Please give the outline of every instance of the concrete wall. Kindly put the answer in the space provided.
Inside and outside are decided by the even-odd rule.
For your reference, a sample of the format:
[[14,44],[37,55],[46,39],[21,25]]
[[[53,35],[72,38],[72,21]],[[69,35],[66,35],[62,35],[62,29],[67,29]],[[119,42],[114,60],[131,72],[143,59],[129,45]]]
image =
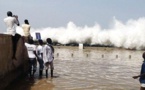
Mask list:
[[13,51],[12,40],[12,36],[10,35],[0,34],[0,90],[4,89],[7,85],[17,78],[21,75],[25,74],[28,70],[28,56],[26,48],[24,44],[24,39],[22,38],[20,38],[17,44],[16,59],[12,59]]

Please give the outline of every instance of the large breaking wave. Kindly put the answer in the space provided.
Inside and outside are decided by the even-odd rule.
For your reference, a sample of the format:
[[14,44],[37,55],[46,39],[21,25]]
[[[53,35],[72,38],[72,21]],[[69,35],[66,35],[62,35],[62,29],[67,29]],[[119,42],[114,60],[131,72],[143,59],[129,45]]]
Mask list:
[[106,29],[102,29],[100,25],[96,23],[95,25],[91,27],[87,26],[79,27],[81,26],[76,26],[73,22],[69,22],[66,27],[62,27],[54,28],[50,27],[37,29],[31,29],[31,34],[35,40],[36,38],[35,33],[38,32],[40,32],[42,40],[46,40],[46,38],[50,38],[55,42],[57,42],[61,44],[78,43],[88,44],[93,45],[105,45],[109,46],[120,47],[128,49],[139,49],[137,50],[144,49],[145,47],[145,18],[143,17],[136,20],[131,19],[124,23],[114,18],[113,23],[112,23],[110,28]]

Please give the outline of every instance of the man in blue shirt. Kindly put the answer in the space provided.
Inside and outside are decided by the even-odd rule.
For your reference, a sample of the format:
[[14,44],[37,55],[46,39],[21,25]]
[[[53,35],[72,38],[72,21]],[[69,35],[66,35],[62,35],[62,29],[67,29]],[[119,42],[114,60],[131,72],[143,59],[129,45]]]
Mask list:
[[140,75],[134,76],[133,77],[134,79],[138,79],[136,78],[140,77],[139,81],[140,81],[141,86],[140,90],[145,90],[145,51],[142,56],[144,60],[142,65]]

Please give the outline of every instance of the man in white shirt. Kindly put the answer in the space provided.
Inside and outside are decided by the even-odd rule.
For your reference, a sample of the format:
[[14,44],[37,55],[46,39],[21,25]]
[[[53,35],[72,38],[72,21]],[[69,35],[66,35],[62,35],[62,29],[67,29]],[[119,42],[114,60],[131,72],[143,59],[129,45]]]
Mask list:
[[[29,61],[30,65],[29,70],[30,77],[34,77],[34,75],[36,71],[37,64],[36,57],[38,58],[37,54],[36,53],[36,45],[34,45],[34,41],[31,39],[29,39],[27,44],[27,42],[26,41],[25,45],[27,49],[28,53]],[[33,73],[31,72],[32,70],[33,67]]]
[[24,33],[25,41],[29,41],[27,40],[31,38],[30,31],[31,25],[30,27],[29,22],[26,18],[24,21],[24,24],[22,24],[22,28]]
[[39,68],[39,76],[41,79],[42,75],[44,66],[43,63],[44,65],[43,58],[43,41],[42,40],[38,40],[39,45],[37,47],[36,52],[38,56]]
[[47,43],[43,48],[43,58],[46,71],[46,78],[48,78],[48,69],[50,65],[51,74],[51,77],[53,77],[53,72],[54,68],[53,64],[54,56],[54,49],[52,45],[50,44],[52,44],[52,40],[49,38],[46,39]]
[[16,26],[15,25],[19,26],[18,16],[14,15],[13,15],[11,11],[8,11],[7,14],[7,16],[4,20],[5,23],[7,27],[7,34],[13,35],[13,37],[16,33]]
[[22,35],[16,34],[16,25],[19,26],[18,16],[14,15],[13,15],[11,11],[8,11],[7,14],[7,16],[4,20],[5,23],[7,27],[7,34],[12,35],[13,51],[13,55],[12,58],[15,59],[16,59],[15,56],[17,45],[17,43],[19,39],[21,36]]

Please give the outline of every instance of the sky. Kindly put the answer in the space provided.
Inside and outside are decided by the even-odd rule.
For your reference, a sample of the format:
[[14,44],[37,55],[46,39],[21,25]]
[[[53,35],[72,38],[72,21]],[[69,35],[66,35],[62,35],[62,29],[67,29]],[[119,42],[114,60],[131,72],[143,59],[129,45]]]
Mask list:
[[22,24],[24,20],[24,19],[28,19],[31,25],[31,27],[36,29],[40,28],[55,27],[53,28],[62,27],[66,27],[69,22],[73,22],[75,25],[79,26],[83,26],[87,25],[88,26],[92,26],[96,23],[97,23],[103,28],[109,28],[110,25],[114,17],[118,20],[122,22],[126,22],[131,19],[135,19],[135,20],[142,17],[145,17],[145,0],[0,0],[0,33],[4,32],[6,31],[6,27],[3,21],[3,20],[6,16],[7,11],[11,11],[14,13],[12,14],[18,15],[20,24]]

